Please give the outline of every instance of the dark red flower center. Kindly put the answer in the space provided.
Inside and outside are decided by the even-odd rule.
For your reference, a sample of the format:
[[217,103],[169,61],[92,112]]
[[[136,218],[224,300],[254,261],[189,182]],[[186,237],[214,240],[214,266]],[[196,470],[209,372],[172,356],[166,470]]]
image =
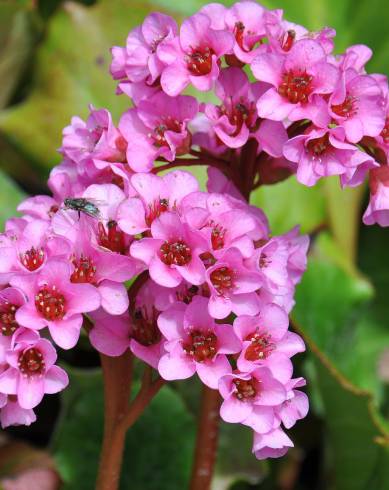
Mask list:
[[329,134],[327,132],[325,135],[319,138],[313,139],[308,142],[307,147],[308,150],[311,154],[312,155],[316,157],[323,155],[327,150],[330,146],[329,138]]
[[30,348],[20,353],[18,360],[18,365],[20,370],[22,374],[28,377],[35,375],[41,375],[45,370],[45,362],[42,354],[39,349],[35,348]]
[[268,267],[268,266],[270,263],[271,262],[266,253],[262,252],[259,258],[259,267],[262,269]]
[[331,108],[332,112],[333,112],[339,116],[347,118],[353,115],[356,111],[356,100],[354,97],[347,95],[343,103],[336,105],[332,105]]
[[389,118],[386,118],[385,125],[381,133],[381,137],[383,138],[385,144],[389,144]]
[[221,225],[217,224],[215,224],[212,230],[211,235],[211,241],[213,250],[219,250],[223,248],[224,246],[224,238],[226,231]]
[[229,107],[225,105],[221,107],[221,113],[227,115],[229,121],[232,125],[236,126],[236,129],[232,135],[232,136],[236,136],[241,130],[244,125],[250,128],[255,124],[256,120],[256,108],[254,102],[244,101],[242,100],[241,102],[234,104]]
[[247,52],[247,51],[244,46],[244,34],[245,28],[244,24],[240,21],[239,21],[235,23],[234,32],[235,38],[237,43],[242,50]]
[[15,319],[15,315],[18,308],[18,306],[12,304],[6,301],[0,305],[0,325],[1,333],[6,336],[9,336],[13,334],[19,326]]
[[149,346],[157,344],[161,339],[161,333],[157,326],[157,322],[158,312],[154,308],[151,315],[148,315],[145,308],[137,308],[132,317],[133,322],[132,323],[131,337],[139,343],[144,346]]
[[65,305],[66,307],[66,301],[64,296],[61,292],[57,290],[56,286],[48,287],[50,286],[44,286],[38,293],[35,297],[35,305],[38,312],[41,313],[44,318],[49,321],[61,320],[64,316],[66,312]]
[[182,123],[176,119],[174,119],[170,116],[166,116],[154,129],[153,133],[150,133],[149,136],[153,141],[155,146],[159,148],[162,147],[167,147],[170,145],[165,138],[165,131],[171,131],[179,134],[182,130]]
[[212,55],[214,55],[214,51],[209,47],[198,47],[194,49],[193,48],[191,53],[187,57],[187,66],[192,75],[199,76],[204,76],[210,73],[212,69]]
[[149,227],[151,225],[153,221],[157,218],[163,213],[169,210],[169,203],[168,199],[159,199],[154,202],[152,206],[150,204],[148,213],[146,217],[146,223]]
[[288,30],[281,41],[281,46],[282,50],[288,52],[292,47],[294,43],[296,36],[296,32],[293,30]]
[[203,332],[199,330],[192,330],[189,335],[189,339],[184,343],[183,348],[187,354],[193,358],[197,362],[203,362],[207,360],[213,359],[216,354],[217,350],[217,336],[211,331]]
[[255,332],[246,337],[245,341],[250,341],[251,343],[247,348],[245,354],[245,359],[251,361],[263,360],[267,358],[271,354],[275,348],[274,344],[271,341],[271,334]]
[[166,242],[161,246],[160,251],[160,258],[163,263],[169,266],[174,265],[180,266],[184,266],[188,264],[192,259],[192,255],[190,247],[182,240],[178,240],[173,242]]
[[282,96],[286,98],[290,102],[294,104],[301,103],[306,103],[310,94],[311,94],[313,90],[312,83],[313,77],[304,71],[296,72],[291,70],[285,73],[282,78],[282,81],[278,89],[278,93]]
[[190,286],[191,287],[185,286],[182,291],[177,291],[176,293],[176,297],[178,301],[182,301],[186,304],[190,304],[194,296],[196,296],[199,292],[199,287],[194,285]]
[[128,252],[128,247],[126,242],[125,235],[118,227],[117,222],[113,220],[110,220],[107,225],[107,231],[104,226],[103,223],[99,222],[98,227],[98,236],[99,244],[103,247],[114,252],[124,255]]
[[233,380],[233,384],[235,385],[235,389],[234,394],[237,399],[241,401],[248,401],[256,397],[258,390],[258,381],[254,378],[247,380],[243,380],[238,378]]
[[59,206],[57,205],[52,205],[48,213],[49,217],[51,218],[58,212],[59,208]]
[[76,283],[93,283],[96,272],[96,267],[92,259],[81,254],[80,258],[78,260],[74,257],[73,262],[72,260],[74,266],[74,270],[71,276],[71,282]]
[[234,271],[230,268],[226,267],[222,267],[215,270],[210,274],[210,278],[211,282],[218,293],[220,295],[224,294],[232,289],[234,285]]
[[34,271],[38,269],[43,263],[45,258],[45,251],[41,248],[37,249],[33,247],[27,251],[20,255],[21,262],[26,269],[30,271]]

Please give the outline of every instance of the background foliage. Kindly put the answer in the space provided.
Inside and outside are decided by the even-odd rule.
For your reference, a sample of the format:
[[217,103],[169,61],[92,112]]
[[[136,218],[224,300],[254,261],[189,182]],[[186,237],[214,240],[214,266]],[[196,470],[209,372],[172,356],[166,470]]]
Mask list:
[[[214,484],[215,490],[282,489],[389,490],[389,389],[389,303],[386,298],[389,282],[387,263],[389,232],[384,229],[360,227],[360,216],[366,200],[363,189],[340,192],[335,181],[330,181],[311,189],[303,188],[293,179],[258,191],[252,196],[252,202],[264,208],[275,233],[285,232],[297,223],[313,237],[308,270],[297,292],[297,305],[293,313],[294,328],[305,337],[309,351],[298,360],[298,370],[308,377],[312,409],[308,418],[298,424],[293,436],[298,444],[282,461],[259,463],[250,454],[251,442],[249,432],[242,427],[222,425],[218,466]],[[108,74],[110,46],[124,43],[127,32],[152,10],[162,10],[179,18],[193,13],[205,3],[201,0],[174,2],[170,0],[108,0],[69,2],[58,0],[0,0],[0,222],[12,214],[23,195],[46,191],[45,180],[51,167],[60,161],[56,150],[60,145],[62,129],[73,114],[86,115],[88,104],[108,107],[116,118],[129,102],[125,97],[116,97],[114,84]],[[50,464],[33,450],[13,460],[0,458],[0,477],[21,471],[20,459],[29,460],[27,466],[56,468],[62,479],[64,489],[90,489],[95,475],[102,429],[102,399],[97,357],[90,349],[85,338],[76,351],[60,355],[71,372],[72,382],[60,405],[54,396],[39,409],[39,422],[27,430],[13,429],[7,432],[12,437],[29,438],[36,445],[49,446],[54,457]],[[194,381],[174,384],[163,389],[128,436],[122,488],[135,490],[186,489],[193,446],[198,384]],[[263,0],[265,6],[285,9],[287,18],[315,30],[329,24],[337,29],[337,51],[352,43],[366,43],[374,49],[375,55],[369,67],[371,71],[389,72],[389,4],[383,0]]]

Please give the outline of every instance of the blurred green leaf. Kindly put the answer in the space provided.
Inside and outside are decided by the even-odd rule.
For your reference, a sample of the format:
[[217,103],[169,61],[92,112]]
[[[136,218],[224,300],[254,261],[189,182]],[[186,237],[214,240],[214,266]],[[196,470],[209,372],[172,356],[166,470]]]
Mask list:
[[261,187],[252,193],[250,201],[253,204],[265,210],[267,216],[268,216],[272,232],[276,234],[286,232],[297,224],[301,225],[302,232],[311,232],[325,223],[326,216],[325,205],[325,199],[321,191],[322,185],[319,183],[315,188],[309,188],[301,185],[293,177],[285,181],[271,186],[265,186]]
[[25,196],[24,194],[15,184],[9,177],[0,170],[0,230],[2,230],[4,225],[5,221],[11,217],[16,214],[16,208],[20,202]]
[[90,103],[98,107],[108,107],[116,118],[129,105],[129,100],[124,96],[119,97],[115,95],[115,83],[109,75],[110,54],[108,49],[115,44],[123,45],[128,32],[134,25],[138,24],[149,11],[149,5],[128,0],[114,0],[101,2],[89,8],[72,2],[67,2],[57,10],[49,22],[47,37],[38,51],[33,90],[29,98],[18,106],[3,112],[0,116],[0,129],[8,140],[30,158],[37,167],[50,168],[60,160],[55,150],[60,146],[62,128],[67,125],[74,114],[86,117]]
[[[194,441],[195,424],[193,418],[187,411],[181,399],[169,386],[165,386],[154,399],[142,416],[130,430],[127,435],[121,485],[121,489],[142,490],[160,490],[165,488],[171,490],[181,490],[187,487],[190,472]],[[65,408],[54,441],[54,454],[60,474],[64,482],[63,490],[89,490],[94,487],[102,438],[103,404],[102,395],[103,391],[100,371],[91,374],[72,370],[70,387],[64,393]]]
[[38,18],[35,12],[27,5],[23,5],[17,2],[6,2],[2,1],[0,4],[0,78],[1,82],[0,101],[0,109],[6,106],[14,92],[16,86],[29,63],[36,43],[38,31]]

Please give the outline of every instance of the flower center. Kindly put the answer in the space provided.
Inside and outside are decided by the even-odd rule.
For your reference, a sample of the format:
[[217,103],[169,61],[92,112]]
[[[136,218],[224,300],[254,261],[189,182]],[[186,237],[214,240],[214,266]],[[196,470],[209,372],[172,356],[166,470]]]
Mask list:
[[169,210],[169,203],[168,199],[159,199],[154,202],[153,205],[149,205],[149,211],[146,217],[146,224],[151,227],[152,222],[157,218],[163,213]]
[[227,292],[233,288],[234,284],[233,277],[234,279],[234,271],[230,268],[226,267],[222,267],[213,271],[210,275],[210,279],[212,284],[216,290],[219,295],[221,295]]
[[144,346],[149,346],[157,344],[161,339],[161,333],[157,325],[157,321],[158,312],[154,308],[151,317],[149,317],[145,308],[139,308],[135,310],[133,316],[133,320],[132,324],[131,337],[139,343]]
[[239,46],[243,51],[248,52],[244,46],[244,34],[245,28],[244,24],[240,21],[239,21],[235,23],[234,32],[235,37],[236,41]]
[[211,48],[207,47],[198,47],[194,49],[193,48],[191,54],[187,56],[187,66],[192,75],[197,76],[203,76],[207,75],[211,72],[212,66],[212,56],[214,52]]
[[356,98],[348,95],[342,104],[334,105],[331,106],[331,110],[336,114],[341,117],[343,117],[347,118],[353,115],[356,111]]
[[74,266],[74,270],[71,276],[71,283],[92,283],[96,272],[96,268],[92,259],[81,254],[81,255],[78,261],[75,257],[72,262]]
[[15,315],[18,308],[18,306],[11,304],[7,301],[0,305],[0,327],[2,335],[9,336],[13,334],[19,326],[15,319]]
[[252,378],[248,380],[243,380],[238,378],[233,380],[233,384],[235,385],[235,389],[234,394],[237,399],[241,401],[248,401],[256,397],[258,390],[258,383],[256,379]]
[[385,144],[389,144],[389,118],[386,118],[385,125],[381,133],[381,137],[383,138]]
[[293,30],[288,30],[281,41],[281,47],[283,51],[288,52],[292,47],[294,43],[296,36],[296,32]]
[[20,370],[22,374],[28,377],[35,375],[39,375],[43,373],[45,369],[45,362],[42,353],[36,348],[30,348],[20,353],[18,360],[18,365]]
[[266,253],[262,252],[259,259],[259,267],[262,269],[268,267],[268,266],[271,262],[271,261],[268,257]]
[[295,72],[293,71],[289,71],[283,74],[283,75],[281,84],[278,89],[278,93],[282,96],[288,99],[291,103],[295,104],[300,103],[306,103],[310,94],[311,94],[313,89],[312,84],[313,77],[306,73],[306,71]]
[[199,292],[199,287],[194,285],[193,285],[189,287],[185,286],[183,291],[177,291],[176,293],[176,297],[178,301],[181,301],[186,304],[190,304],[194,296],[196,296]]
[[188,341],[183,345],[183,348],[187,354],[193,358],[197,362],[203,362],[208,359],[208,360],[212,359],[216,355],[217,349],[217,337],[212,331],[208,331],[204,332],[198,330],[194,330],[190,332]]
[[330,146],[329,137],[328,133],[325,134],[325,135],[319,138],[313,139],[308,142],[307,147],[308,151],[314,156],[316,157],[320,156],[325,153]]
[[241,102],[234,104],[232,103],[221,106],[221,113],[227,115],[229,121],[232,125],[236,126],[236,129],[232,135],[233,136],[238,135],[244,124],[249,128],[253,126],[256,121],[256,111],[255,104],[252,102],[241,100]]
[[98,238],[100,246],[119,254],[125,255],[128,249],[125,238],[125,234],[120,230],[118,228],[117,222],[113,220],[110,220],[107,225],[107,231],[104,226],[103,223],[99,222],[98,227]]
[[168,147],[169,143],[166,141],[165,134],[166,131],[171,131],[179,134],[182,130],[182,123],[176,119],[174,119],[170,116],[166,116],[159,125],[155,127],[153,133],[150,133],[149,136],[153,141],[155,146],[158,148],[163,147]]
[[255,333],[248,335],[245,340],[252,342],[247,348],[245,354],[245,359],[251,361],[263,360],[267,358],[271,354],[275,348],[275,345],[271,343],[271,336],[270,334],[255,332]]
[[32,272],[38,269],[43,263],[45,258],[45,254],[43,248],[37,249],[36,250],[34,247],[20,255],[20,259],[23,266],[28,270]]
[[224,238],[226,230],[220,225],[216,224],[212,230],[211,235],[211,241],[213,250],[219,250],[223,248],[224,246]]
[[185,266],[191,261],[192,257],[191,250],[187,244],[182,240],[178,240],[174,242],[166,242],[161,246],[160,251],[160,258],[163,263],[169,266],[174,265],[181,266]]
[[49,321],[61,320],[64,316],[66,312],[65,307],[66,303],[65,298],[62,293],[57,290],[55,286],[50,287],[46,285],[41,289],[35,297],[35,305],[38,312],[41,313],[44,318]]
[[48,213],[48,216],[51,218],[58,212],[59,208],[59,206],[57,205],[52,205]]

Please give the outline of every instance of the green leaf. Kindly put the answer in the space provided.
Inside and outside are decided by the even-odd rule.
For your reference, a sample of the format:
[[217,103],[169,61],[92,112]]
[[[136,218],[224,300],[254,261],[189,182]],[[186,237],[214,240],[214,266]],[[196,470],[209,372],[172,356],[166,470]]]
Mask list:
[[[120,489],[143,490],[158,490],[165,488],[180,490],[187,488],[190,472],[194,441],[195,421],[187,411],[181,399],[169,386],[164,386],[141,417],[129,431],[127,435],[121,485]],[[72,371],[70,386],[64,393],[65,408],[54,441],[54,454],[60,474],[64,482],[63,490],[89,490],[94,487],[102,438],[103,420],[103,390],[100,371],[89,373]]]
[[132,0],[113,0],[100,2],[92,7],[87,7],[71,2],[67,2],[57,10],[49,22],[47,37],[38,51],[33,90],[28,99],[16,107],[3,112],[0,116],[0,129],[8,140],[33,161],[38,168],[49,168],[60,160],[55,150],[60,146],[62,128],[69,124],[70,118],[76,114],[86,118],[89,103],[99,107],[107,107],[116,118],[130,104],[126,96],[115,96],[115,83],[111,78],[109,72],[110,57],[109,48],[114,45],[123,45],[129,30],[143,19],[149,10],[149,6],[138,4],[135,9]]
[[5,221],[11,217],[16,214],[16,208],[20,202],[25,196],[24,194],[9,177],[0,170],[0,230],[2,230],[4,225]]
[[0,109],[6,106],[14,92],[16,86],[25,70],[35,46],[38,30],[38,19],[32,9],[17,3],[7,2],[0,2],[0,78],[1,82],[0,101]]
[[[293,315],[295,327],[305,338],[315,371],[312,382],[319,393],[321,408],[320,412],[328,428],[329,464],[334,470],[334,487],[344,490],[364,490],[370,488],[384,489],[389,488],[389,482],[380,476],[381,487],[369,486],[382,470],[381,465],[389,465],[387,446],[389,442],[389,432],[377,408],[378,402],[382,397],[383,386],[377,375],[377,362],[382,351],[389,342],[389,332],[378,324],[371,315],[371,300],[373,291],[369,282],[354,270],[344,258],[344,254],[328,235],[322,234],[314,246],[306,272],[296,294],[296,305]],[[386,446],[381,448],[378,441]]]

